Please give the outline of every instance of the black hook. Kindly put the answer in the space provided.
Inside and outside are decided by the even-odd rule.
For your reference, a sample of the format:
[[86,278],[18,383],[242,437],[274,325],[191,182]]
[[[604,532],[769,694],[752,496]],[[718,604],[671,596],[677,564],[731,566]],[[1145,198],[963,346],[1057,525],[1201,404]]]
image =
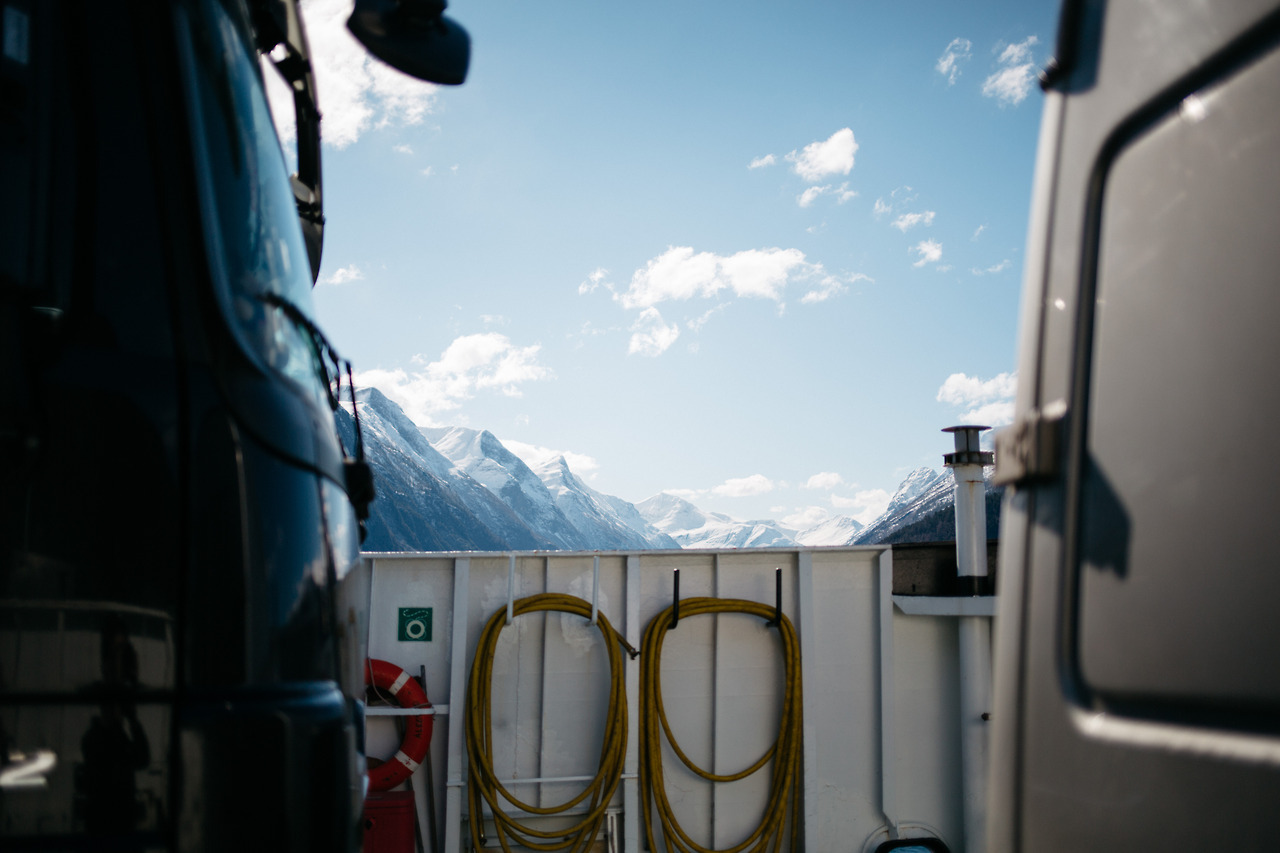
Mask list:
[[669,630],[674,629],[678,623],[679,619],[680,589],[679,583],[680,577],[680,570],[677,568],[673,570],[673,595],[672,618]]
[[765,624],[770,627],[776,627],[781,624],[782,614],[782,569],[779,567],[775,569],[775,608],[774,617]]

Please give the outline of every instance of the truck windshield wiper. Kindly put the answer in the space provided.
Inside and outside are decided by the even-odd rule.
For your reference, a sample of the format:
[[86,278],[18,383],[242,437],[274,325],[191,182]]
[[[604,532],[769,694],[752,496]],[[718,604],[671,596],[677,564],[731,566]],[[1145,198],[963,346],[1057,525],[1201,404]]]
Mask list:
[[280,310],[285,316],[306,333],[310,343],[318,358],[325,382],[330,408],[336,412],[340,402],[341,381],[345,362],[346,372],[350,373],[350,365],[343,360],[318,326],[294,303],[280,294],[269,292],[258,296],[262,301]]
[[[365,458],[362,428],[360,422],[351,362],[341,358],[322,331],[296,304],[279,294],[270,292],[258,296],[262,301],[278,309],[290,320],[305,332],[317,356],[331,410],[336,413],[340,405],[342,379],[345,372],[350,397],[355,439],[354,455],[348,453],[343,445],[345,484],[360,523],[360,537],[362,542],[366,532],[364,523],[369,514],[369,504],[375,496],[372,472]],[[339,445],[343,444],[339,434]]]

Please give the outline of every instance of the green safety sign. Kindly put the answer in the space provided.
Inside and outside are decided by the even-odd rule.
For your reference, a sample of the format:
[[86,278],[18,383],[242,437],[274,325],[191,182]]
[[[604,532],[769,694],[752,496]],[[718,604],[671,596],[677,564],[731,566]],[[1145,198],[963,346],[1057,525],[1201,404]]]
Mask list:
[[414,607],[401,607],[399,611],[397,640],[402,641],[416,641],[427,642],[432,640],[432,608]]

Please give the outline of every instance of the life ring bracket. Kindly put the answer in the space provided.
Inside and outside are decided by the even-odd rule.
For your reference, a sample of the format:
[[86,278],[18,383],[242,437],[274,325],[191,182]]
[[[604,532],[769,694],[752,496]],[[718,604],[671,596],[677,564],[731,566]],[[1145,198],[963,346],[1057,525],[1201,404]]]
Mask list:
[[365,683],[379,691],[388,691],[402,708],[429,711],[425,713],[405,716],[406,731],[399,748],[393,757],[368,770],[370,791],[387,791],[404,782],[423,762],[428,751],[433,727],[434,713],[425,691],[419,683],[400,667],[387,661],[369,658],[365,668]]

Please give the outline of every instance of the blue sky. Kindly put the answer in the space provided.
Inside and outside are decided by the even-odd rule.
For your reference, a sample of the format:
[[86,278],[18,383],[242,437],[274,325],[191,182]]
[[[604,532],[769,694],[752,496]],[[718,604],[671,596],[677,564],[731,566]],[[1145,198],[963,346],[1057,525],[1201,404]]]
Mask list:
[[326,247],[316,301],[319,322],[365,382],[380,387],[422,425],[460,424],[490,430],[519,452],[560,451],[592,487],[637,502],[664,489],[738,518],[774,518],[801,527],[839,513],[869,521],[906,473],[922,464],[937,468],[951,441],[939,430],[959,422],[1006,423],[1010,412],[1024,241],[1041,101],[1033,76],[1052,53],[1056,2],[637,3],[456,0],[448,10],[473,36],[471,75],[461,88],[435,87],[409,80],[365,57],[343,31],[344,3],[322,0],[304,5],[316,60],[325,143]]

